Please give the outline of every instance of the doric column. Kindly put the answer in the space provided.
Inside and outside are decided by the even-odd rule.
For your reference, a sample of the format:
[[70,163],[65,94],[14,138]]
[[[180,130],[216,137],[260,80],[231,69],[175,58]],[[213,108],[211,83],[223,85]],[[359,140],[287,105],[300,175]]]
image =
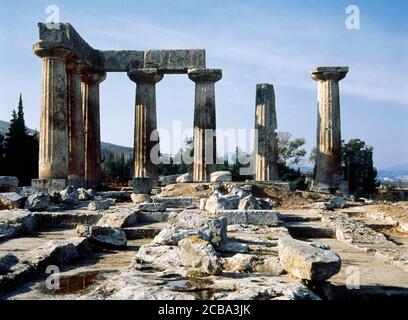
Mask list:
[[151,135],[157,128],[156,103],[156,83],[162,80],[163,76],[157,69],[136,69],[128,71],[128,75],[131,80],[136,83],[135,123],[134,128],[134,177],[139,178],[151,178],[155,180],[158,178],[158,172],[157,163],[151,159],[151,153],[153,146],[159,142],[155,141],[151,141]]
[[68,103],[69,147],[69,174],[70,178],[83,179],[85,178],[85,140],[83,118],[82,98],[81,87],[81,75],[86,69],[84,65],[76,64],[73,60],[67,64],[68,94]]
[[256,170],[255,181],[270,181],[279,179],[278,170],[278,158],[276,134],[277,126],[277,121],[275,103],[275,95],[273,85],[269,84],[258,84],[256,87],[256,106],[255,127],[257,134],[257,140],[255,141],[256,155]]
[[188,73],[189,78],[195,82],[195,98],[194,121],[194,153],[193,176],[193,181],[210,181],[210,175],[213,171],[216,163],[216,139],[215,135],[216,123],[215,85],[222,77],[222,70],[218,69],[191,69]]
[[100,110],[99,85],[106,77],[106,73],[89,73],[89,74],[82,76],[82,97],[83,99],[82,106],[83,104],[85,144],[85,179],[89,188],[98,188],[101,184],[101,152],[100,129]]
[[39,154],[39,179],[67,179],[68,175],[68,164],[69,160],[68,149],[68,122],[67,99],[67,89],[66,60],[73,54],[70,50],[63,48],[44,48],[41,43],[37,43],[34,47],[34,53],[42,58],[42,85],[41,108],[40,131]]
[[316,164],[315,179],[313,183],[313,190],[324,192],[331,192],[338,188],[342,179],[341,166],[342,166],[341,151],[341,131],[340,108],[339,81],[343,79],[348,72],[348,67],[319,67],[311,71],[311,77],[318,82],[318,108],[317,131],[317,145]]

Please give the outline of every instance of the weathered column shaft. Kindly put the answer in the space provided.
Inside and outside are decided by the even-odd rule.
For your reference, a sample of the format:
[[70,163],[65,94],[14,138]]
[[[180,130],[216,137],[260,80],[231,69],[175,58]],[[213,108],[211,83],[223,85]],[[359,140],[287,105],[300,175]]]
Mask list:
[[194,69],[189,71],[189,78],[196,83],[195,90],[194,127],[194,147],[193,180],[198,182],[203,181],[209,181],[217,160],[216,147],[216,138],[215,134],[216,124],[215,82],[219,81],[222,77],[222,71],[218,69]]
[[312,78],[318,82],[318,108],[317,131],[317,145],[315,182],[316,188],[320,191],[327,191],[338,188],[342,177],[341,166],[342,168],[341,147],[341,131],[340,108],[339,81],[345,77],[348,71],[348,67],[321,67],[312,71]]
[[72,54],[69,50],[57,48],[51,49],[44,49],[37,45],[34,48],[35,53],[42,58],[42,85],[41,108],[40,131],[39,154],[39,179],[66,179],[68,175],[68,122],[67,99],[67,90],[66,59]]
[[81,68],[75,65],[70,65],[68,68],[68,102],[69,124],[69,175],[79,178],[85,178],[85,139],[83,119],[84,120],[82,104],[81,81]]
[[[128,72],[129,78],[137,84],[136,91],[135,116],[134,137],[134,177],[141,178],[147,178],[158,179],[158,168],[157,166],[158,154],[154,156],[153,160],[151,153],[154,146],[160,142],[156,141],[151,141],[152,134],[157,128],[156,101],[156,83],[160,81],[164,76],[155,69],[135,69]],[[154,148],[158,151],[160,149]]]
[[98,188],[101,184],[101,151],[100,128],[100,110],[99,85],[106,77],[106,73],[97,74],[96,73],[82,77],[83,112],[84,116],[85,146],[85,179],[87,182],[89,188]]
[[257,130],[256,153],[256,168],[255,181],[270,181],[279,179],[278,168],[278,158],[276,132],[277,127],[277,123],[275,103],[275,95],[273,85],[269,84],[258,84],[256,90],[256,114],[255,129]]

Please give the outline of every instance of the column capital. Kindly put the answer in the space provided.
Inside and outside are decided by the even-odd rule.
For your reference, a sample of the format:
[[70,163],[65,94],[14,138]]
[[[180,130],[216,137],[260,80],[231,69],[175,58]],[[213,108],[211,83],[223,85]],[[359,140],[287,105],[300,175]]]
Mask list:
[[106,79],[106,72],[90,72],[92,73],[83,74],[81,78],[82,82],[87,83],[85,84],[95,85],[99,84]]
[[189,69],[188,71],[188,75],[191,80],[195,82],[216,82],[222,79],[222,70],[220,69],[205,69],[195,68],[193,69]]
[[59,47],[51,45],[46,43],[39,42],[35,44],[34,43],[33,49],[35,54],[40,57],[43,58],[49,57],[53,58],[57,58],[66,60],[70,58],[74,55],[72,50],[69,49],[64,47]]
[[347,73],[348,73],[349,69],[348,67],[343,66],[341,67],[320,67],[314,68],[311,72],[311,76],[313,80],[320,81],[332,80],[339,81],[345,78]]
[[163,78],[163,74],[158,71],[157,69],[153,68],[149,68],[147,69],[133,69],[128,71],[128,77],[134,82],[138,84],[145,83],[150,84],[154,84],[162,80]]

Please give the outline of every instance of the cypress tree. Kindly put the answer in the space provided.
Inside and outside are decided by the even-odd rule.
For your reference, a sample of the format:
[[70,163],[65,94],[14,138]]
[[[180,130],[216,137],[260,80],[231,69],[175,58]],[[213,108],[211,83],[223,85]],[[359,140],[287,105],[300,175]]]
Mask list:
[[6,134],[5,141],[5,158],[4,160],[5,174],[18,177],[21,185],[28,185],[31,183],[31,179],[37,177],[38,173],[38,138],[36,133],[33,135],[29,133],[25,126],[24,114],[22,96],[20,93],[18,106],[17,110],[12,110],[12,117],[8,133]]

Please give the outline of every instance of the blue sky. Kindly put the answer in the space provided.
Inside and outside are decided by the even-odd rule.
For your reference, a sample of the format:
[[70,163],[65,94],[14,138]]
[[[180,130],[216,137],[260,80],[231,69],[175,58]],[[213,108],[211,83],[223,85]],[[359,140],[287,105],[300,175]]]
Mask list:
[[[39,112],[41,76],[40,59],[32,53],[32,44],[38,40],[37,22],[47,19],[46,7],[53,4],[59,6],[62,22],[70,22],[89,44],[99,49],[206,48],[208,67],[222,68],[224,77],[216,86],[217,110],[217,127],[223,129],[234,128],[249,129],[254,127],[255,89],[256,83],[272,83],[275,87],[278,123],[278,129],[306,139],[308,151],[315,145],[317,84],[308,76],[312,67],[328,65],[348,65],[351,71],[340,84],[343,139],[360,138],[375,148],[375,165],[380,168],[408,163],[408,18],[408,1],[360,1],[356,0],[344,1],[296,1],[185,0],[175,1],[80,1],[0,0],[0,119],[9,121],[12,108],[16,106],[19,93],[23,93],[27,126],[39,129]],[[133,142],[133,128],[135,85],[122,73],[110,74],[101,86],[101,110],[102,140],[109,142],[131,146]],[[157,86],[158,127],[171,130],[173,120],[181,121],[184,129],[192,128],[195,85],[184,75],[167,75]],[[361,27],[358,31],[345,28],[346,7],[352,4],[360,7]],[[164,151],[170,151],[169,146],[163,145]]]

